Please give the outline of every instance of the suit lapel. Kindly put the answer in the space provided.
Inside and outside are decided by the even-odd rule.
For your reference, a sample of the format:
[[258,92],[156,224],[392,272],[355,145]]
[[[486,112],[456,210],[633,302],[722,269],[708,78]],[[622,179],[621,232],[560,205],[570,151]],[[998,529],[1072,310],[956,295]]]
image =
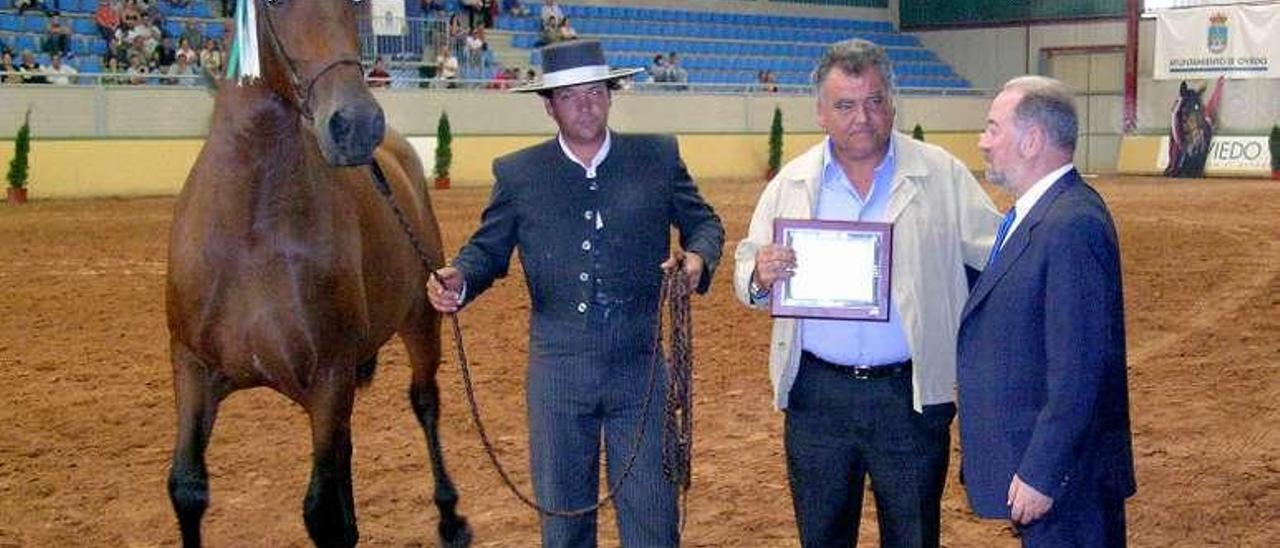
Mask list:
[[1031,242],[1030,238],[1035,228],[1053,206],[1056,200],[1079,181],[1079,176],[1076,170],[1072,169],[1062,176],[1040,199],[1010,236],[1001,249],[995,262],[982,272],[966,304],[961,316],[962,323],[972,311],[990,292],[994,287],[1016,264],[1019,258],[1027,249]]

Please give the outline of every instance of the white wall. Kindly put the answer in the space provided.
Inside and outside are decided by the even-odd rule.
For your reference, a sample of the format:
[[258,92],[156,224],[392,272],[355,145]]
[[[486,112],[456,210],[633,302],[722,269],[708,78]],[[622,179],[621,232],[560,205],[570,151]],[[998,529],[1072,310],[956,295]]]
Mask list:
[[[139,88],[55,87],[44,85],[0,87],[0,140],[16,133],[27,105],[32,107],[33,134],[38,138],[201,137],[207,133],[214,100],[202,90],[174,88]],[[818,133],[813,95],[645,94],[618,92],[611,114],[611,125],[620,131],[694,134],[701,133],[767,133],[775,105],[782,109],[788,133]],[[447,111],[456,135],[549,135],[555,132],[538,96],[487,90],[377,90],[374,94],[385,111],[389,125],[408,135],[434,135],[440,112]],[[907,97],[898,100],[898,126],[905,131],[920,122],[928,131],[980,131],[988,97],[977,96]]]
[[[1125,21],[1089,22],[912,32],[977,88],[989,89],[996,88],[1012,77],[1028,73],[1043,73],[1042,54],[1044,48],[1125,45]],[[1280,117],[1280,81],[1255,80],[1229,80],[1225,85],[1219,116],[1218,131],[1224,133],[1265,134]],[[1155,21],[1145,18],[1139,25],[1139,67],[1137,124],[1139,133],[1166,133],[1169,126],[1169,109],[1177,95],[1179,80],[1152,80]],[[1192,82],[1198,86],[1206,82]]]

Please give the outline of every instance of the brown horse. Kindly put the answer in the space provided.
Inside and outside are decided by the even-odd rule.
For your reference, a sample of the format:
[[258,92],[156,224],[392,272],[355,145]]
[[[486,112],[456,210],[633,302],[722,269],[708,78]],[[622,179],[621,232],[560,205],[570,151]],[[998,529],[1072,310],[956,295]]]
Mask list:
[[369,162],[376,162],[434,264],[442,264],[440,233],[426,194],[421,164],[403,137],[385,130],[383,114],[364,83],[358,56],[356,17],[368,13],[361,0],[257,0],[263,78],[251,85],[223,84],[217,94],[210,135],[177,201],[170,241],[167,286],[167,311],[179,427],[168,485],[185,546],[199,546],[201,519],[209,500],[205,454],[220,402],[233,391],[266,385],[300,405],[309,414],[313,443],[313,469],[303,508],[309,536],[319,546],[352,546],[358,541],[352,490],[350,417],[357,387],[372,378],[377,351],[395,333],[405,342],[413,370],[409,396],[427,441],[435,483],[434,500],[440,512],[439,535],[444,545],[468,545],[471,531],[456,511],[458,495],[443,465],[438,429],[439,395],[435,377],[440,359],[439,318],[426,301],[424,270],[388,204],[377,194]]

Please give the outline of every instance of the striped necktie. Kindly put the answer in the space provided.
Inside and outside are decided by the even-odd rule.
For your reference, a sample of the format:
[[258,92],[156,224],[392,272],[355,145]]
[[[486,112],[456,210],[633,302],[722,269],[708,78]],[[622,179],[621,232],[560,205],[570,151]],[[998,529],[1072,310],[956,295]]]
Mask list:
[[988,269],[995,261],[1009,230],[1013,223],[1016,217],[1016,207],[1011,207],[1004,217],[996,236],[995,242],[991,250],[987,264]]

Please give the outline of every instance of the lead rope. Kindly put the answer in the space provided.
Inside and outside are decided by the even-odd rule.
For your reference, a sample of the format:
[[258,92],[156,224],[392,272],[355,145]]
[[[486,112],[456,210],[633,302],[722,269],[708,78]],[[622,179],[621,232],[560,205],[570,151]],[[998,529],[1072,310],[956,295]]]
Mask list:
[[[665,302],[669,308],[670,345],[666,350],[668,389],[665,403],[663,441],[663,471],[666,478],[681,490],[680,538],[687,522],[687,499],[691,481],[691,467],[693,432],[692,365],[692,322],[689,287],[683,269],[683,256],[675,267],[664,278],[661,302]],[[659,316],[659,332],[655,339],[655,355],[662,351],[661,310]]]
[[[687,507],[687,494],[690,482],[692,427],[691,373],[692,369],[691,320],[688,285],[681,258],[675,267],[664,274],[659,303],[658,324],[651,350],[651,363],[648,386],[631,452],[621,474],[596,503],[586,507],[570,510],[547,509],[520,491],[500,461],[482,422],[465,351],[459,322],[456,314],[449,314],[455,346],[471,415],[486,453],[508,490],[527,506],[544,515],[563,517],[578,517],[597,510],[614,499],[624,480],[628,477],[638,455],[645,430],[646,420],[657,382],[657,373],[661,360],[666,361],[669,383],[664,410],[663,455],[663,475],[682,490],[682,511],[680,529],[683,533]],[[422,266],[430,276],[443,283],[427,255],[421,241],[404,216],[380,167],[376,162],[370,164],[376,187],[392,210]],[[662,303],[668,303],[670,311],[671,347],[666,353],[662,346],[663,334]]]

